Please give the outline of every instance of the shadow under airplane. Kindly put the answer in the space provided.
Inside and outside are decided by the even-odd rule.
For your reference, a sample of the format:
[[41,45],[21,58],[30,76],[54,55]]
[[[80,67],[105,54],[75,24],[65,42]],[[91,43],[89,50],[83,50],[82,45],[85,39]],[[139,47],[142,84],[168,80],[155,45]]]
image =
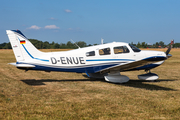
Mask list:
[[154,81],[140,80],[128,80],[130,81],[125,84],[121,84],[124,86],[127,86],[136,88],[140,88],[148,90],[158,90],[173,91],[177,91],[177,90],[170,88],[159,86],[154,84],[150,84],[150,83],[163,82],[172,81],[176,81],[174,80],[161,79]]
[[[143,80],[129,80],[129,82],[121,84],[112,83],[108,82],[111,84],[126,86],[137,88],[139,88],[149,90],[159,90],[172,91],[176,91],[175,89],[164,87],[153,84],[147,84],[150,83],[154,83],[152,82]],[[27,79],[25,80],[20,80],[23,82],[27,84],[28,85],[33,86],[37,86],[46,85],[45,82],[77,82],[79,81],[84,82],[88,81],[92,82],[101,81],[99,82],[104,82],[109,83],[107,82],[103,79],[77,79],[61,80],[45,79],[38,80],[32,79]],[[163,80],[158,80],[153,82],[162,82],[170,81],[174,81],[176,80],[171,80],[161,79]]]

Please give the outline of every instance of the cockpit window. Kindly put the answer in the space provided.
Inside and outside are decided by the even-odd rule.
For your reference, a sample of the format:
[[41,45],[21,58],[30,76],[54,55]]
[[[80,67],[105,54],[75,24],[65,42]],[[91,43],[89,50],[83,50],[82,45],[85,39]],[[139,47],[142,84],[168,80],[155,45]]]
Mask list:
[[105,49],[100,49],[99,51],[99,55],[110,55],[111,53],[110,48],[103,48]]
[[125,46],[117,46],[119,47],[114,47],[114,53],[117,54],[125,53],[129,53],[129,49]]
[[142,51],[138,48],[130,44],[128,45],[131,47],[134,52],[139,52]]

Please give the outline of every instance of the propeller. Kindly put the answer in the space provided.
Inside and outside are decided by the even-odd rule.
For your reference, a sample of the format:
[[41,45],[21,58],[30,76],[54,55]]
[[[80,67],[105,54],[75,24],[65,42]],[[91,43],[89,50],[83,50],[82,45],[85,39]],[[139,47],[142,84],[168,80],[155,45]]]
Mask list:
[[168,50],[165,52],[167,57],[170,58],[168,57],[172,57],[172,55],[168,53],[171,51],[172,45],[170,43]]

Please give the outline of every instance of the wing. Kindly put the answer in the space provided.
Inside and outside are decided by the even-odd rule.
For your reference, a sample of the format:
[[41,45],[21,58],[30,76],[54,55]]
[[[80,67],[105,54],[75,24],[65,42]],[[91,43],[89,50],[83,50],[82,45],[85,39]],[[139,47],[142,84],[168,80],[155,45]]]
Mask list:
[[120,71],[120,72],[129,70],[139,67],[149,64],[153,64],[151,63],[161,61],[167,59],[166,57],[150,57],[148,58],[136,61],[132,61],[127,63],[123,63],[118,65],[113,66],[103,69],[102,69],[98,71],[96,71],[96,73],[98,72],[103,73],[107,73],[111,71]]

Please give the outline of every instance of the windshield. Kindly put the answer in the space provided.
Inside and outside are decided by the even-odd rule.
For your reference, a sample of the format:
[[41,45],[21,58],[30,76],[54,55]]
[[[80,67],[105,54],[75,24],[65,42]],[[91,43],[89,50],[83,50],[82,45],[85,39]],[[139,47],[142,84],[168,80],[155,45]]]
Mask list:
[[134,52],[139,52],[142,51],[138,48],[130,44],[128,45],[131,47]]

